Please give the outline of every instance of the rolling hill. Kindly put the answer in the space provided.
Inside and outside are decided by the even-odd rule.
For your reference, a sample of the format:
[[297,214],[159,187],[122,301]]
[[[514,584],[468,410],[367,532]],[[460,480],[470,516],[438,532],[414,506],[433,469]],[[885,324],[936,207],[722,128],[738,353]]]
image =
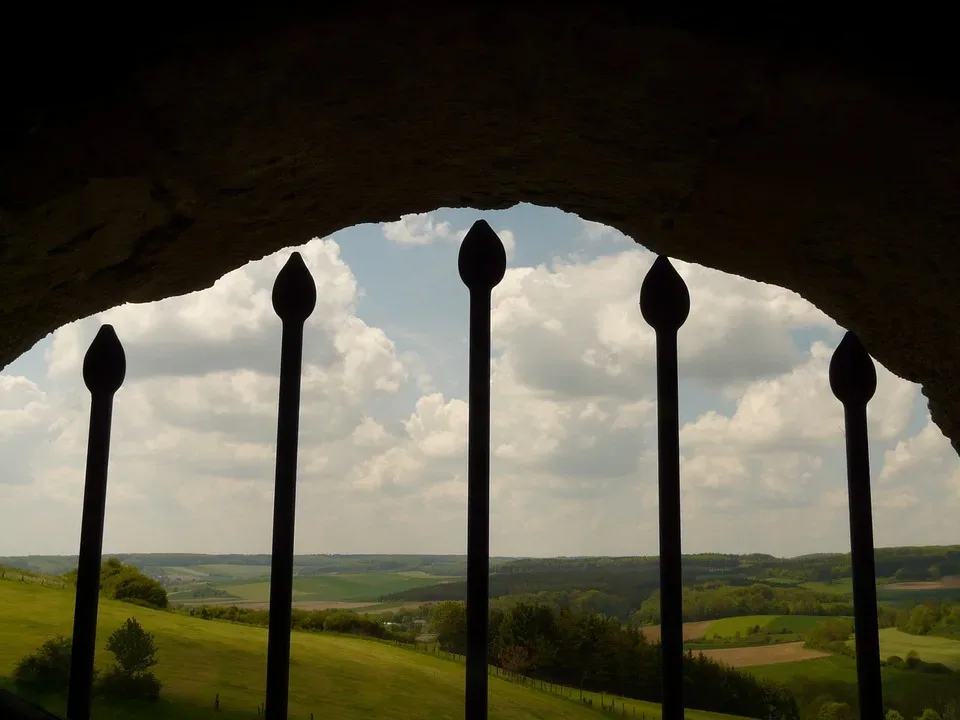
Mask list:
[[[134,716],[145,720],[211,718],[226,720],[257,717],[256,708],[263,701],[266,655],[266,631],[260,628],[192,618],[168,612],[150,610],[120,602],[100,600],[97,665],[104,668],[111,658],[104,648],[107,636],[128,617],[134,616],[156,637],[160,662],[155,671],[164,684],[161,702],[153,706],[125,707],[95,706],[94,720],[125,720]],[[294,633],[292,640],[290,718],[322,717],[328,720],[368,720],[372,718],[453,718],[462,716],[464,673],[463,664],[372,641],[328,634]],[[56,634],[70,634],[74,596],[70,591],[14,581],[0,581],[0,675],[8,677],[16,661]],[[502,720],[589,720],[603,717],[597,701],[592,709],[577,701],[491,677],[490,718]],[[629,700],[627,707],[652,720],[659,718],[659,706]],[[730,716],[688,710],[690,720],[721,720]],[[63,715],[63,700],[52,700],[47,707]],[[219,693],[222,711],[215,714],[212,702]]]

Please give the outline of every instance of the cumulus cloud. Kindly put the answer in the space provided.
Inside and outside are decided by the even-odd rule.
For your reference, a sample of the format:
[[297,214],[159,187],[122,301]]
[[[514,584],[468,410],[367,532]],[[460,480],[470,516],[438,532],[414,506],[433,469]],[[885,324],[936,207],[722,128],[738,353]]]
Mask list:
[[[454,228],[449,221],[438,221],[432,213],[403,215],[399,220],[382,224],[382,231],[385,238],[394,244],[409,246],[423,246],[439,242],[460,243],[470,228]],[[495,230],[504,246],[508,259],[513,259],[516,248],[516,237],[512,230],[504,228]]]
[[[565,396],[611,396],[635,400],[650,393],[655,366],[655,333],[642,319],[638,304],[639,288],[655,257],[650,252],[634,249],[580,263],[558,260],[554,264],[508,270],[503,282],[494,290],[494,339],[504,361],[511,365],[521,383]],[[793,292],[677,261],[678,270],[691,290],[691,313],[679,336],[680,374],[715,389],[742,390],[743,384],[758,378],[771,377],[793,368],[802,358],[790,332],[803,328],[820,329],[839,338],[837,324]]]
[[[269,289],[289,250],[229,273],[209,290],[147,305],[126,305],[58,330],[47,353],[45,378],[0,376],[0,445],[5,461],[0,490],[7,520],[0,527],[0,546],[7,552],[69,552],[76,549],[89,399],[79,380],[83,354],[101,322],[113,323],[128,353],[128,379],[116,398],[105,547],[117,551],[269,551],[273,480],[280,325],[272,309]],[[509,270],[493,295],[491,498],[494,553],[549,555],[653,553],[657,547],[655,337],[640,315],[637,294],[654,257],[642,248],[632,247],[585,260],[557,259]],[[676,266],[690,288],[693,309],[679,336],[682,418],[681,438],[684,541],[689,550],[758,550],[784,554],[845,548],[848,538],[841,406],[829,391],[826,368],[842,332],[833,321],[792,292],[680,262]],[[365,321],[357,275],[344,261],[334,238],[299,247],[318,284],[318,307],[306,325],[296,541],[303,552],[462,552],[465,548],[468,404],[457,386],[437,387],[431,375],[466,375],[466,368],[433,368],[400,346],[400,339]],[[879,367],[878,390],[868,412],[876,457],[877,543],[946,542],[960,497],[960,462],[932,423],[910,437],[918,389]],[[389,241],[412,246],[458,241],[465,230],[426,213],[382,226]],[[500,231],[506,245],[514,234]]]

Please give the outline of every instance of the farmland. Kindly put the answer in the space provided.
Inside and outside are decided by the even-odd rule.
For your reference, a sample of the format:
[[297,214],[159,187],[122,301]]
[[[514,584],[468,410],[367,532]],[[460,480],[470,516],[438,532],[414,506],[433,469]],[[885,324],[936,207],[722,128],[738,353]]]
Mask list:
[[828,653],[805,648],[803,642],[793,642],[771,645],[764,645],[753,647],[739,647],[707,649],[696,651],[714,660],[737,668],[744,667],[761,666],[802,661],[827,657]]
[[[828,618],[821,616],[787,615],[750,615],[746,616],[684,623],[683,635],[686,648],[695,651],[732,648],[739,646],[763,646],[769,643],[782,644],[801,640],[805,634],[818,623]],[[661,625],[642,626],[642,631],[647,640],[654,642],[659,641]],[[790,662],[790,659],[772,659],[768,662]],[[775,653],[768,656],[772,658],[781,656]],[[759,626],[759,633],[754,632]]]
[[[112,601],[100,601],[97,665],[104,667],[109,659],[104,647],[107,635],[131,614],[156,635],[160,662],[155,670],[165,685],[161,703],[149,706],[95,706],[94,720],[120,720],[134,716],[148,720],[164,718],[187,720],[216,717],[225,720],[257,717],[256,708],[263,699],[266,656],[266,633],[264,629],[220,622],[199,620],[172,613],[153,611]],[[291,718],[323,717],[341,720],[380,718],[410,718],[413,707],[419,718],[447,718],[462,715],[464,672],[462,664],[381,643],[349,637],[296,633],[292,637],[291,688]],[[18,660],[55,634],[70,634],[73,596],[69,591],[4,580],[0,584],[0,674],[7,675]],[[586,720],[599,717],[598,712],[570,699],[491,677],[491,718],[518,720],[549,717],[564,720]],[[658,705],[627,700],[627,713],[634,707],[648,718],[660,718]],[[696,720],[721,720],[728,716],[688,710],[687,717]],[[63,700],[48,699],[49,707],[63,715]],[[212,705],[218,692],[223,710],[215,714]]]
[[887,628],[880,631],[881,657],[886,658],[894,655],[905,657],[912,651],[917,653],[921,660],[932,663],[941,663],[955,670],[960,669],[960,641],[931,636],[921,636],[904,633],[894,628]]

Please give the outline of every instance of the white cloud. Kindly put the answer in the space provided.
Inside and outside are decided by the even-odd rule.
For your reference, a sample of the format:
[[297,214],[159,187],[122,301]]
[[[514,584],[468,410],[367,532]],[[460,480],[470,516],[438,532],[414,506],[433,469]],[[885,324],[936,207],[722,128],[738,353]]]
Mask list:
[[[79,380],[83,355],[100,322],[113,322],[128,354],[128,380],[116,397],[106,541],[107,550],[262,552],[270,547],[280,325],[270,303],[270,287],[289,250],[232,272],[207,291],[148,305],[126,305],[58,330],[47,355],[47,378],[0,377],[0,448],[5,458],[0,493],[6,514],[0,533],[2,552],[70,552],[77,544],[89,397]],[[611,255],[510,269],[493,295],[493,358],[491,443],[493,552],[503,554],[652,553],[657,546],[655,342],[638,309],[639,288],[654,256],[633,246]],[[842,409],[827,387],[828,360],[841,335],[835,323],[794,293],[680,262],[676,266],[691,290],[692,311],[679,336],[681,393],[685,416],[681,432],[684,539],[690,550],[755,550],[784,553],[844,549],[847,535]],[[434,368],[361,318],[358,281],[331,238],[299,247],[318,284],[318,304],[305,332],[297,549],[318,552],[463,552],[465,543],[467,399],[432,381],[451,368]],[[918,389],[878,367],[878,390],[869,410],[871,438],[884,460],[876,469],[877,543],[946,541],[960,500],[960,462],[933,424],[907,438]],[[426,214],[383,225],[384,236],[400,244],[456,243],[464,231]],[[507,247],[516,245],[512,231],[499,231]]]
[[442,240],[452,241],[458,239],[449,222],[437,222],[430,213],[403,215],[398,221],[383,223],[382,225],[384,236],[392,242],[403,245],[426,245]]
[[[461,243],[469,228],[454,229],[449,221],[438,221],[432,213],[403,215],[398,221],[382,223],[382,231],[385,238],[396,244],[410,246],[424,246],[439,242]],[[504,247],[508,260],[514,257],[516,249],[516,237],[512,230],[504,228],[495,230]]]
[[[582,263],[557,260],[552,267],[545,265],[508,270],[503,282],[494,291],[494,341],[504,361],[510,364],[521,382],[543,390],[569,396],[614,396],[632,400],[650,393],[654,373],[655,343],[653,330],[643,321],[638,306],[639,288],[655,256],[641,249],[633,249]],[[798,328],[816,328],[840,337],[835,323],[794,293],[772,286],[755,283],[697,266],[676,262],[679,271],[691,290],[691,313],[679,336],[681,374],[715,388],[737,391],[754,378],[775,376],[795,366],[801,355],[790,334]]]

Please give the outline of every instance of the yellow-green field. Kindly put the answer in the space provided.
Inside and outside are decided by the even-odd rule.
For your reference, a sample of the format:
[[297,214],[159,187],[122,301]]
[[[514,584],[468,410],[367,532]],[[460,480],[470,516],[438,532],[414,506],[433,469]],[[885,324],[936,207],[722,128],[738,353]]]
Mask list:
[[[341,720],[384,718],[436,720],[463,717],[464,665],[386,644],[355,638],[295,632],[292,639],[290,717]],[[105,668],[112,658],[104,648],[107,636],[127,618],[134,615],[147,630],[155,634],[160,662],[155,671],[164,684],[161,704],[132,708],[95,705],[94,720],[126,720],[130,718],[191,720],[202,718],[229,720],[257,717],[256,707],[263,702],[267,635],[264,629],[222,622],[207,621],[167,612],[154,611],[114,601],[100,601],[97,665]],[[74,597],[73,592],[13,581],[0,581],[0,675],[8,678],[17,660],[57,634],[70,635]],[[502,720],[595,720],[601,717],[598,695],[593,710],[574,700],[491,677],[490,717]],[[626,711],[658,720],[660,706],[627,700]],[[689,720],[720,720],[731,716],[688,710]],[[63,700],[50,701],[50,709],[63,715]],[[218,714],[213,711],[214,696],[219,693],[222,709]]]
[[941,663],[953,669],[960,669],[960,641],[932,636],[918,636],[902,632],[894,628],[887,628],[879,631],[879,635],[881,650],[881,657],[885,659],[894,655],[905,658],[909,652],[915,651],[922,661],[933,663]]
[[738,617],[721,619],[714,621],[704,629],[702,636],[709,639],[714,637],[727,638],[735,637],[738,633],[745,638],[757,625],[762,632],[777,633],[786,630],[790,633],[801,635],[806,633],[819,623],[836,618],[825,616],[799,615],[751,615]]

